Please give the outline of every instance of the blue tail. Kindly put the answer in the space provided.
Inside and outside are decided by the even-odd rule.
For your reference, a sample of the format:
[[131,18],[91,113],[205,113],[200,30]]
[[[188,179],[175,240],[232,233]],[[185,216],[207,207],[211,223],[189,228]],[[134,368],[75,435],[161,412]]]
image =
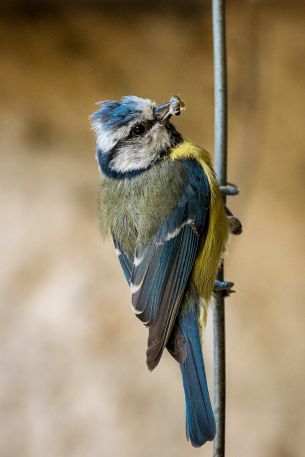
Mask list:
[[183,336],[185,354],[184,356],[185,360],[180,365],[183,381],[186,406],[186,434],[188,439],[194,447],[200,447],[206,442],[214,439],[216,431],[215,421],[209,395],[202,354],[200,335],[198,325],[198,314],[192,305],[188,309],[183,311],[178,318],[178,327]]

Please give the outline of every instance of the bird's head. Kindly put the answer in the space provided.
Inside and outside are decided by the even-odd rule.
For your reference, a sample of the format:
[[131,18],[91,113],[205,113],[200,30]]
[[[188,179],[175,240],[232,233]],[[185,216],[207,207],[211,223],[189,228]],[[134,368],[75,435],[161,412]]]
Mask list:
[[91,116],[93,129],[96,133],[97,143],[97,159],[102,172],[111,177],[120,179],[134,176],[146,170],[163,157],[170,149],[181,141],[181,136],[170,122],[171,115],[179,115],[184,105],[178,96],[173,96],[168,103],[158,105],[148,99],[144,99],[134,96],[127,96],[118,101],[105,101],[100,103],[101,108]]

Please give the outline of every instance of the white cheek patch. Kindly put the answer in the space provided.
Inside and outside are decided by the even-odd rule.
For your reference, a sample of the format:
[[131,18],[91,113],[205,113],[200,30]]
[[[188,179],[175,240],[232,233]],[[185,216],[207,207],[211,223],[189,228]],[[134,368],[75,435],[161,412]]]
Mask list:
[[[121,148],[117,150],[114,159],[109,163],[112,169],[118,172],[123,172],[142,169],[148,167],[153,159],[144,149],[138,148],[133,144],[129,145],[126,145]],[[156,153],[155,157],[158,155]]]
[[113,169],[118,172],[125,172],[134,170],[145,169],[165,150],[171,146],[170,137],[165,127],[159,124],[155,124],[151,129],[146,136],[127,143],[117,150],[113,159],[110,164]]

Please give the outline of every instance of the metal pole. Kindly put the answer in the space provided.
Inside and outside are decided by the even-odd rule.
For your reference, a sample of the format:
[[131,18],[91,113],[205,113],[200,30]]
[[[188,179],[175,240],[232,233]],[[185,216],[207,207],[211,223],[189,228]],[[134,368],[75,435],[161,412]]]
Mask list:
[[[224,186],[227,184],[227,87],[226,54],[225,21],[225,0],[212,0],[213,32],[214,58],[214,75],[215,119],[215,170],[219,185]],[[216,436],[214,440],[213,453],[213,457],[225,457],[225,423],[226,389],[225,352],[225,298],[223,292],[216,292],[213,315],[214,349],[214,408],[216,424]],[[217,279],[223,282],[224,278],[224,269],[222,265],[219,272]]]

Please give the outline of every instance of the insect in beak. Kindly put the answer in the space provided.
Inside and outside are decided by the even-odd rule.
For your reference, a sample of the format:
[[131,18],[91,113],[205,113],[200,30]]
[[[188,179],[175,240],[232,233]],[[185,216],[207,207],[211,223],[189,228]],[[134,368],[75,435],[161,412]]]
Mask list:
[[159,105],[156,106],[154,110],[154,114],[157,119],[162,123],[166,123],[166,122],[172,115],[179,116],[182,109],[184,109],[185,105],[183,101],[177,96],[175,95],[176,96],[172,96],[169,102]]

